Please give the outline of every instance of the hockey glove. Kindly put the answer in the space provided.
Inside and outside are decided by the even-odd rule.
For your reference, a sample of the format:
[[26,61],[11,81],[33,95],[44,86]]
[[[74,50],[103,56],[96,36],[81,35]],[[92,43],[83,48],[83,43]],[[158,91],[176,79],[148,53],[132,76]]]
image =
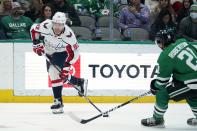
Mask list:
[[44,53],[44,47],[43,43],[38,43],[40,44],[33,45],[33,51],[40,56],[42,56]]
[[70,64],[66,62],[65,63],[63,69],[61,70],[61,74],[60,75],[61,79],[65,82],[67,82],[69,75],[70,68]]
[[151,82],[150,86],[150,90],[153,95],[156,95],[157,91],[161,90],[156,87],[155,86],[156,79],[153,79]]

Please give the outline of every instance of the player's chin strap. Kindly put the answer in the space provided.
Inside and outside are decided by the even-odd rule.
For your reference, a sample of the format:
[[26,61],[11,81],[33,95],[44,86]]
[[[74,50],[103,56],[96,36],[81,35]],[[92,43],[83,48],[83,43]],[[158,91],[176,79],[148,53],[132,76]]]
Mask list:
[[[98,111],[103,115],[104,113],[91,101],[88,97],[84,96],[84,93],[83,95],[77,87],[75,87],[75,85],[72,86],[80,93],[80,95],[84,98],[85,98],[88,103],[89,103]],[[55,65],[54,65],[46,55],[47,54],[43,54],[43,55],[50,64],[54,66],[55,69],[56,67],[57,71],[61,72],[61,70]]]

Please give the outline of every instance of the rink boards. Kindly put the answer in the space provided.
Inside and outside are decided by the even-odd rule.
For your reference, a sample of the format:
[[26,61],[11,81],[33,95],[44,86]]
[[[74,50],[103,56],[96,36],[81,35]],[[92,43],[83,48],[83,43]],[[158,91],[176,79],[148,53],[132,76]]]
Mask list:
[[[77,76],[86,78],[89,80],[88,89],[88,96],[97,102],[119,102],[124,101],[130,98],[130,96],[136,96],[148,90],[150,81],[156,76],[158,67],[156,61],[160,52],[159,48],[149,42],[134,42],[130,43],[122,42],[117,43],[103,42],[92,43],[88,42],[82,42],[80,45],[80,57],[77,62],[73,67],[72,73]],[[32,43],[29,41],[17,41],[13,42],[4,42],[0,43],[1,57],[0,71],[1,73],[0,88],[4,89],[2,94],[7,97],[14,95],[13,97],[6,101],[14,100],[20,102],[25,98],[25,101],[37,101],[41,102],[50,101],[52,94],[50,86],[50,81],[46,69],[46,65],[44,57],[39,57],[32,52]],[[84,100],[78,97],[76,97],[77,93],[75,89],[66,85],[63,91],[64,99],[69,102],[83,102]],[[148,102],[153,101],[153,96],[143,98],[142,102]]]

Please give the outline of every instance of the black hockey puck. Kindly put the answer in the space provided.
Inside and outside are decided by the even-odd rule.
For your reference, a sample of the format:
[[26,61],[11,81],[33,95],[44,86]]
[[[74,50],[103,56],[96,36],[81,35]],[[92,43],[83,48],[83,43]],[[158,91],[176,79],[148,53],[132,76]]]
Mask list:
[[104,115],[103,113],[103,117],[109,117],[109,115],[105,113]]

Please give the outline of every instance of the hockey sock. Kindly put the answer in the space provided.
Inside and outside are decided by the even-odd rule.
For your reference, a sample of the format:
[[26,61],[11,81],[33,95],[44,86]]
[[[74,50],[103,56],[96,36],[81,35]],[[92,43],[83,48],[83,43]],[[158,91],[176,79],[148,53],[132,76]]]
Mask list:
[[197,118],[197,108],[191,107],[191,109],[195,117]]
[[167,109],[167,107],[164,109],[160,107],[156,104],[155,103],[154,109],[154,113],[153,117],[157,119],[163,119],[163,117]]
[[58,86],[56,87],[52,87],[53,92],[55,100],[56,99],[57,99],[62,102],[62,92],[63,86]]

